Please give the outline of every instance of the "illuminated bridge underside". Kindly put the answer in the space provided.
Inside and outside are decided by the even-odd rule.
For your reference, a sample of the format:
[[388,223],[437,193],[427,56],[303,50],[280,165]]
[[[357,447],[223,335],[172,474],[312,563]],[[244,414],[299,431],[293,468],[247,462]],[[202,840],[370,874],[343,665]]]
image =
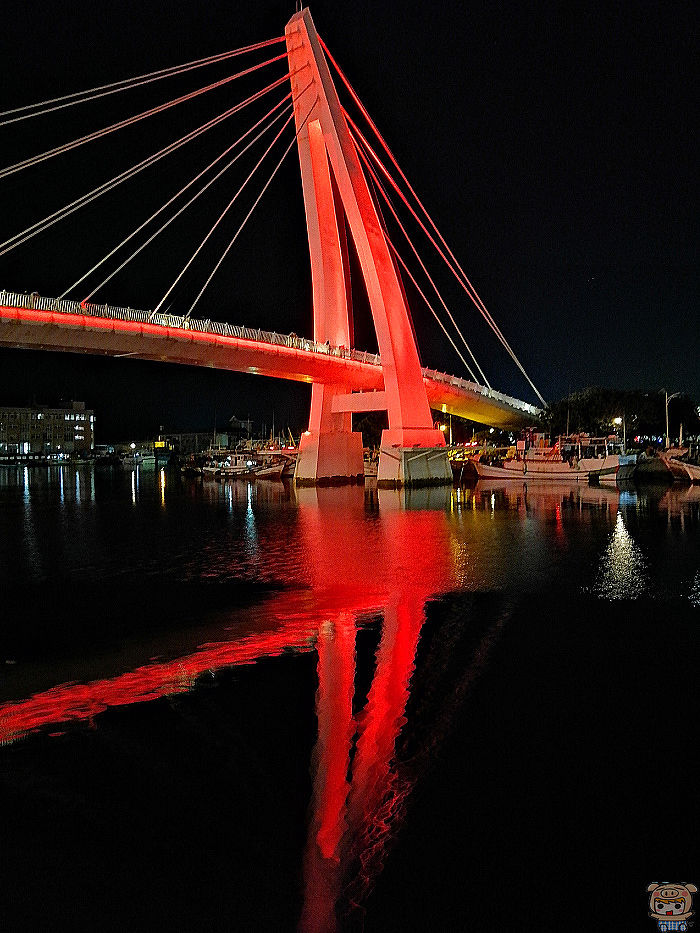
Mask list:
[[[302,338],[201,321],[191,321],[159,315],[155,322],[149,320],[147,312],[118,310],[143,320],[127,320],[114,316],[116,309],[105,309],[103,317],[93,305],[86,314],[0,304],[0,346],[95,354],[209,367],[310,383],[352,386],[355,391],[382,391],[384,387],[380,358],[373,354],[331,347]],[[533,422],[539,412],[534,406],[458,378],[424,369],[423,376],[431,408],[486,424],[502,427],[516,427]],[[371,399],[365,398],[360,410],[371,410]],[[379,395],[377,409],[384,408]],[[42,305],[50,299],[38,299]]]

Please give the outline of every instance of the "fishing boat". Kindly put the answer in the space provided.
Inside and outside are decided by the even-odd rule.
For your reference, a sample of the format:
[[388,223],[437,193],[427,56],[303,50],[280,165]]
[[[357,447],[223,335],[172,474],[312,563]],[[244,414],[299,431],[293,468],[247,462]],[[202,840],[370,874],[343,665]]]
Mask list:
[[123,453],[119,455],[119,465],[125,469],[131,469],[139,467],[155,467],[155,456],[147,451],[137,450],[133,450],[127,453]]
[[269,463],[256,469],[254,474],[256,480],[281,481],[286,464],[286,460],[273,463]]
[[231,452],[225,460],[220,463],[220,467],[216,478],[222,481],[228,480],[245,479],[251,479],[255,477],[257,469],[261,466],[260,462],[254,455],[252,451]]
[[471,459],[479,479],[533,479],[546,482],[588,482],[593,478],[601,478],[605,476],[617,476],[621,461],[620,441],[616,438],[592,438],[587,435],[576,435],[568,437],[560,437],[554,444],[548,444],[543,434],[534,434],[531,443],[519,440],[516,446],[509,449],[503,459],[495,458],[489,463],[484,454],[479,454]]
[[689,452],[687,448],[669,448],[658,455],[672,475],[673,479],[692,483],[700,483],[700,467],[692,463],[688,462],[686,458]]

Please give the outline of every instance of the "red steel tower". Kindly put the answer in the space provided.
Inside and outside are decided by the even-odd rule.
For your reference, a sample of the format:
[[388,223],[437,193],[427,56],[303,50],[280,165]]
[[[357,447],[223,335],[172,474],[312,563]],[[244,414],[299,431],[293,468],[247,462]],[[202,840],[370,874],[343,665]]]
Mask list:
[[351,480],[363,476],[361,435],[352,431],[352,412],[387,410],[389,427],[382,435],[378,480],[381,485],[404,485],[452,482],[443,433],[434,429],[403,286],[384,234],[382,224],[347,125],[309,10],[305,9],[288,21],[286,35],[312,269],[314,340],[340,347],[352,347],[353,335],[345,223],[355,245],[370,304],[382,364],[384,389],[376,392],[351,392],[348,385],[313,384],[309,430],[301,439],[296,475],[297,483]]

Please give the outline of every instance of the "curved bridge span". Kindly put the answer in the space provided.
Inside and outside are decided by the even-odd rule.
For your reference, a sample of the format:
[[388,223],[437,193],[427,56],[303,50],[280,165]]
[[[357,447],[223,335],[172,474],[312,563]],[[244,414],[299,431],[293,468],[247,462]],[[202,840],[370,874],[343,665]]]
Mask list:
[[[352,386],[354,391],[384,393],[380,355],[315,342],[309,339],[207,320],[197,320],[134,309],[88,304],[0,291],[0,346],[105,355],[209,367],[310,383]],[[422,374],[431,408],[497,427],[518,427],[532,422],[541,411],[532,405],[469,381],[424,368]]]

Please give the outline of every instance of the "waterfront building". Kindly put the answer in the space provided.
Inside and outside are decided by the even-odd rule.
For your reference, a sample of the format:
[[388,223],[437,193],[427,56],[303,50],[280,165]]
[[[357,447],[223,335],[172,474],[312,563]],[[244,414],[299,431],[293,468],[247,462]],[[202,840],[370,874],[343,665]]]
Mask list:
[[95,416],[93,410],[87,409],[84,402],[73,401],[70,407],[52,407],[37,405],[26,407],[16,407],[0,404],[0,459],[58,459],[67,455],[88,453],[94,449]]

